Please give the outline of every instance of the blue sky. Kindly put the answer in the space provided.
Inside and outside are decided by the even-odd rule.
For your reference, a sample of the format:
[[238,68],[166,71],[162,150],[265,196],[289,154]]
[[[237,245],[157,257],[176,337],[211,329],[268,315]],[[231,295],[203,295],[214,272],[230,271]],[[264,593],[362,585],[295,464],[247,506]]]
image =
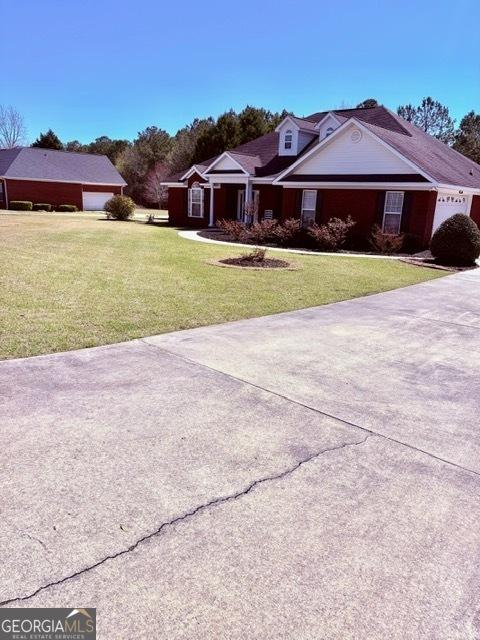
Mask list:
[[231,107],[239,109],[248,104],[279,110],[285,108],[299,115],[346,105],[353,106],[366,97],[374,97],[392,109],[405,102],[415,103],[428,94],[447,105],[457,121],[470,109],[480,111],[480,3],[476,0],[397,2],[373,0],[333,2],[273,2],[269,0],[234,2],[163,2],[156,0],[81,0],[0,0],[3,27],[0,48],[3,61],[0,88],[0,103],[15,105],[25,117],[30,140],[51,126],[64,141],[77,139],[85,143],[101,135],[133,139],[142,128],[154,124],[172,133],[195,117],[216,116]]

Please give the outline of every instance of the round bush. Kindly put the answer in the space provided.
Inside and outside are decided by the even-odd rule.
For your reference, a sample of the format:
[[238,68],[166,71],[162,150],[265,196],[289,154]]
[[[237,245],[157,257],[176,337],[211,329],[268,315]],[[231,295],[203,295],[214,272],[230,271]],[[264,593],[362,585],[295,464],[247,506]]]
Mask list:
[[104,204],[104,209],[107,213],[107,216],[119,220],[126,220],[132,217],[135,209],[135,203],[130,197],[122,195],[115,195]]
[[52,204],[42,203],[37,203],[33,205],[33,211],[42,211],[51,212],[52,208]]
[[30,201],[19,201],[11,200],[9,204],[9,208],[12,210],[19,211],[32,211],[33,205],[34,204]]
[[433,255],[438,262],[448,265],[459,266],[470,266],[475,264],[475,260],[480,256],[480,232],[476,224],[469,216],[462,214],[455,214],[443,222],[433,235],[430,248]]

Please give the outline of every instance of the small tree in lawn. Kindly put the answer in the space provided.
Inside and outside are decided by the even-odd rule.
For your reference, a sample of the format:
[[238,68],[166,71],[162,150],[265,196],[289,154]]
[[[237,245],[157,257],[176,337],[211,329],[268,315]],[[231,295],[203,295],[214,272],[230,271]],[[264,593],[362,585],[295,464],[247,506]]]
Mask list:
[[157,205],[159,209],[166,204],[168,189],[162,185],[168,174],[169,170],[166,164],[162,163],[156,163],[148,172],[145,180],[143,192],[144,197],[147,202]]

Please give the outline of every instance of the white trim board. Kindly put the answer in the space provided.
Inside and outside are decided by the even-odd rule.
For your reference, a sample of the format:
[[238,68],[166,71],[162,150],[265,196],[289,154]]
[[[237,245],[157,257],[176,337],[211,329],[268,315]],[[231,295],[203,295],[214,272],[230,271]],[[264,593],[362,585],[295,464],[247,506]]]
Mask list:
[[279,183],[274,185],[287,189],[290,188],[315,189],[364,189],[407,190],[430,191],[436,191],[437,187],[427,183],[393,183],[339,182],[327,182],[323,183],[319,182],[298,182]]
[[225,151],[212,162],[205,170],[203,176],[207,177],[208,172],[212,170],[218,164],[224,160],[228,160],[232,163],[234,168],[240,169],[244,175],[249,176],[248,172],[243,168],[239,162],[228,153],[228,151]]
[[200,177],[204,178],[204,176],[202,172],[197,168],[197,165],[192,165],[185,174],[181,176],[181,180],[188,179],[193,173],[197,173]]

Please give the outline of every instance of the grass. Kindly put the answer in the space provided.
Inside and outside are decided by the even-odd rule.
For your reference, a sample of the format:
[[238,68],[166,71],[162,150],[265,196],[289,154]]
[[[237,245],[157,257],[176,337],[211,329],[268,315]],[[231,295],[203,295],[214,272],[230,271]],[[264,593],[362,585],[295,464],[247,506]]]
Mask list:
[[175,229],[164,226],[152,226],[137,222],[106,221],[93,214],[0,214],[0,358],[13,358],[111,343],[159,333],[324,304],[408,285],[445,275],[441,272],[416,267],[390,260],[312,256],[291,256],[303,269],[296,271],[247,271],[216,267],[206,263],[207,259],[238,256],[243,250],[233,247],[203,244],[179,238]]

